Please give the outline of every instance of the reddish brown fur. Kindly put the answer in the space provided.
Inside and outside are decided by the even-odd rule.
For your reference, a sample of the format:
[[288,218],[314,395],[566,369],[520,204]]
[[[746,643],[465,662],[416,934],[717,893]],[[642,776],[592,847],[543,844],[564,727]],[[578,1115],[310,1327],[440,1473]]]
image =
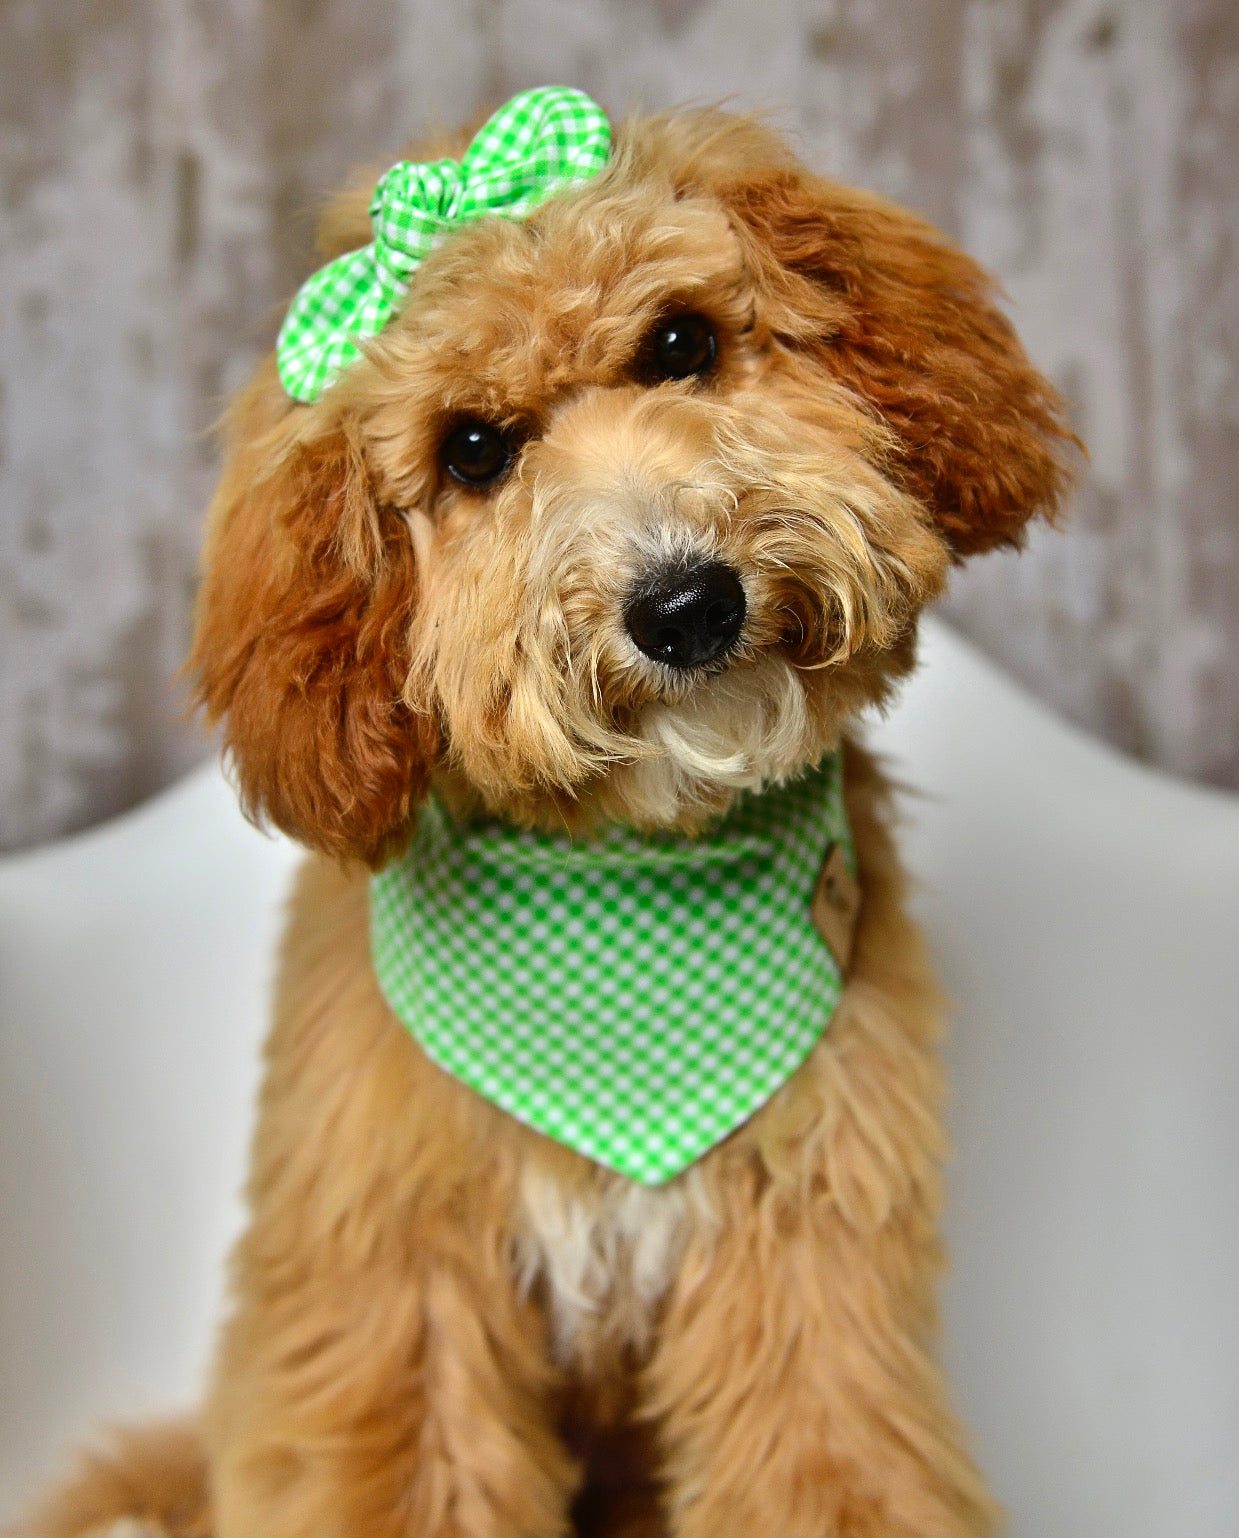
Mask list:
[[[903,211],[808,176],[765,129],[719,114],[689,113],[627,125],[609,172],[516,227],[495,220],[459,233],[419,271],[406,311],[314,407],[290,408],[267,368],[234,414],[234,451],[214,509],[194,662],[207,712],[223,721],[245,804],[324,852],[379,863],[400,844],[431,778],[451,808],[587,827],[609,817],[697,828],[747,784],[793,773],[834,745],[847,721],[911,665],[918,609],[940,589],[949,559],[1017,539],[1027,517],[1054,510],[1066,434],[1052,390],[1030,367],[978,269]],[[555,1538],[573,1531],[641,1538],[980,1538],[994,1514],[949,1412],[933,1348],[940,1163],[938,1001],[920,940],[905,915],[888,796],[876,766],[849,746],[845,775],[865,898],[848,985],[830,1029],[801,1070],[756,1116],[665,1190],[651,1194],[520,1125],[433,1066],[383,1002],[369,961],[365,873],[320,858],[302,871],[284,951],[250,1180],[251,1223],[234,1256],[232,1305],[203,1419],[204,1467],[192,1442],[130,1442],[27,1524],[32,1538],[74,1538],[125,1513],[155,1520],[175,1538],[197,1538],[208,1485],[219,1538]],[[636,659],[617,616],[647,549],[720,552],[745,573],[750,611],[743,643],[717,678],[667,679]],[[632,372],[644,335],[668,303],[703,309],[722,336],[720,370],[708,379],[648,388]],[[514,472],[485,496],[444,480],[436,441],[456,410],[482,411],[529,434]],[[666,1276],[656,1298],[637,1286],[633,1245],[667,1221]],[[364,199],[350,194],[327,220],[333,248],[365,240]],[[597,1254],[609,1257],[601,1291],[581,1290]]]
[[425,791],[437,747],[434,719],[412,712],[401,698],[415,581],[411,553],[398,515],[377,504],[360,449],[343,431],[306,447],[293,440],[290,415],[268,369],[234,409],[231,432],[238,445],[216,499],[198,626],[189,665],[198,673],[198,696],[211,722],[222,719],[244,806],[295,837],[335,855],[354,855],[376,866],[406,836],[414,807]]
[[975,262],[905,211],[868,195],[790,169],[741,183],[723,193],[754,240],[754,258],[770,270],[769,288],[787,312],[783,324],[792,339],[808,342],[817,364],[871,405],[899,435],[899,479],[933,510],[957,557],[1003,545],[1020,545],[1030,514],[1054,512],[1067,482],[1058,445],[1073,440],[1063,427],[1059,397],[1028,362],[1010,324],[993,303],[993,282]]

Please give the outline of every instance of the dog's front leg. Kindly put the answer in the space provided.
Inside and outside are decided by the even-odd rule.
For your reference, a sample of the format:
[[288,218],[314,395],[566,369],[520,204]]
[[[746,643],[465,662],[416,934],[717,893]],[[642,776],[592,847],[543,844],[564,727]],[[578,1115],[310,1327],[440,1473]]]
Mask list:
[[547,1364],[541,1320],[506,1287],[479,1276],[483,1262],[460,1255],[419,1266],[414,1275],[396,1271],[318,1276],[281,1296],[250,1299],[228,1326],[206,1420],[217,1538],[556,1538],[569,1531],[568,1507],[578,1484],[578,1470],[554,1432],[555,1379]]
[[662,1339],[647,1376],[648,1409],[660,1422],[674,1538],[979,1538],[993,1531],[994,1513],[947,1408],[938,1369],[920,1337],[915,1305],[909,1310],[909,1282],[923,1264],[905,1227],[895,1221],[869,1234],[857,1231],[826,1203],[817,1212],[765,1209],[754,1201],[749,1217],[716,1239],[708,1254],[687,1255],[684,1275],[693,1280],[669,1301]]

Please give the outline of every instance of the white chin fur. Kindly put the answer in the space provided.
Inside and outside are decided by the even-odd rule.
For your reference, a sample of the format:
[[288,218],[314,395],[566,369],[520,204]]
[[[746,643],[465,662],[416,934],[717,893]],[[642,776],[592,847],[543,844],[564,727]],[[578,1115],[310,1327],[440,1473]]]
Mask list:
[[750,791],[785,778],[803,768],[820,750],[806,706],[803,685],[794,668],[782,658],[767,656],[752,665],[727,671],[706,682],[682,702],[652,704],[643,712],[636,735],[653,750],[652,754],[626,767],[625,799],[651,823],[672,823],[695,808],[716,803],[720,792]]

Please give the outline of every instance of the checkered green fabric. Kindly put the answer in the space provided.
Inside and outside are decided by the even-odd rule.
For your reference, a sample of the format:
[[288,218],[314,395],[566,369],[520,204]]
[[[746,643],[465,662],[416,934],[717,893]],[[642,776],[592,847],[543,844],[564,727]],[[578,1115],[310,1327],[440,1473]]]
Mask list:
[[529,90],[513,98],[484,125],[459,161],[399,162],[379,180],[370,209],[374,239],[369,246],[343,255],[315,273],[297,293],[276,341],[278,373],[286,393],[300,402],[314,401],[346,365],[359,356],[358,339],[377,335],[406,293],[413,270],[455,227],[492,213],[519,220],[554,192],[591,176],[607,163],[611,144],[610,126],[601,109],[584,93],[569,88],[548,87]]
[[810,920],[811,897],[826,853],[837,842],[854,870],[854,855],[843,802],[841,763],[837,755],[793,784],[744,798],[709,837],[642,836],[617,828],[586,844],[491,823],[458,826],[433,800],[422,812],[408,856],[372,879],[371,945],[380,986],[394,1011],[437,1064],[523,1122],[637,1181],[655,1185],[675,1176],[748,1119],[794,1073],[827,1027],[843,987],[838,966]]

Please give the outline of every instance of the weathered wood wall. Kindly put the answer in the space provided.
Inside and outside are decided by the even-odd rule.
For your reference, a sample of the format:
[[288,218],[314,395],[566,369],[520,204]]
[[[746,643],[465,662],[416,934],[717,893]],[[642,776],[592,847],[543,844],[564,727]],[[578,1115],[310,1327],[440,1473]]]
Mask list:
[[947,606],[953,619],[1042,694],[1097,732],[1156,763],[1224,785],[1239,785],[1239,12],[1236,0],[561,0],[2,0],[0,41],[0,843],[27,843],[95,819],[144,795],[203,750],[168,681],[183,651],[200,515],[213,476],[209,423],[275,329],[281,302],[303,272],[315,199],[359,160],[384,157],[411,134],[460,117],[529,83],[580,83],[614,110],[697,98],[774,107],[815,163],[922,208],[1000,273],[1031,351],[1070,395],[1093,457],[1065,534],[1039,534],[1024,559],[992,558],[962,575]]

